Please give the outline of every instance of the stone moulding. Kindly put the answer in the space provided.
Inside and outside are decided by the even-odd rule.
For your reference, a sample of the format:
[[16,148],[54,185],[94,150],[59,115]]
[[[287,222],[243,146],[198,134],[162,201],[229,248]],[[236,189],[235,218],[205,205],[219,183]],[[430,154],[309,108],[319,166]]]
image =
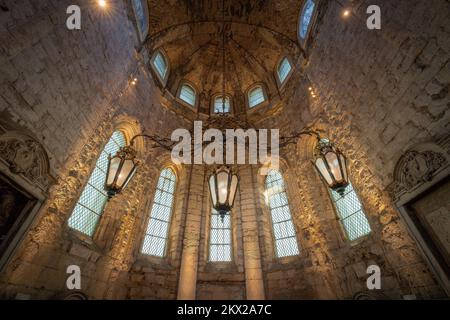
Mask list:
[[4,162],[12,174],[21,176],[31,184],[39,188],[45,193],[47,193],[50,186],[54,184],[56,180],[50,173],[50,167],[47,153],[42,145],[34,138],[26,134],[16,131],[8,131],[10,132],[0,133],[0,161]]
[[396,165],[394,171],[394,181],[389,185],[387,189],[395,202],[397,201],[405,195],[413,192],[422,185],[432,181],[434,177],[449,167],[450,161],[448,158],[448,154],[437,144],[431,143],[424,143],[411,148],[402,155]]

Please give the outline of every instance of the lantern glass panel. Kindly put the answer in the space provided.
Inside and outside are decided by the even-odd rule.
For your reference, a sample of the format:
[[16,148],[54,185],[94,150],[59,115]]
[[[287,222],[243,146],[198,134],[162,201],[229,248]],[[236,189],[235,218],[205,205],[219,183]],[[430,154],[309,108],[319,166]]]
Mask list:
[[335,152],[328,152],[325,156],[327,162],[332,174],[337,182],[343,181],[342,180],[342,176],[338,158]]
[[134,163],[133,160],[129,159],[124,160],[124,161],[118,176],[117,181],[116,183],[119,188],[123,187],[127,179],[132,171],[134,167]]
[[218,194],[218,200],[220,204],[225,204],[227,200],[228,194],[228,172],[222,171],[217,174]]
[[115,157],[111,159],[108,175],[107,184],[109,186],[113,184],[119,168],[121,160],[120,157]]
[[315,163],[316,167],[319,171],[323,178],[324,178],[330,187],[333,183],[333,181],[328,171],[324,161],[322,158],[318,158]]
[[212,175],[209,180],[209,185],[210,189],[211,197],[213,204],[213,206],[216,206],[217,202],[216,190],[215,181],[215,175]]
[[232,205],[234,202],[235,197],[238,183],[238,179],[236,175],[233,175],[231,181],[230,189],[229,202],[230,200],[229,204]]

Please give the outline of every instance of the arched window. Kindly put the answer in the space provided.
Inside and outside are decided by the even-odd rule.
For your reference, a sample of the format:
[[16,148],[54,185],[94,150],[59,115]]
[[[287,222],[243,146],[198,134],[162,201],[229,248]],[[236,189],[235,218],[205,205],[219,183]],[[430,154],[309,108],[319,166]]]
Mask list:
[[299,251],[294,224],[293,224],[285,187],[285,182],[280,172],[274,170],[270,170],[266,178],[265,186],[266,190],[266,197],[270,210],[275,242],[276,253],[277,257],[282,257],[298,255]]
[[163,82],[166,78],[168,69],[168,64],[166,59],[164,55],[159,51],[157,51],[152,60],[152,64],[154,68]]
[[230,101],[229,97],[226,96],[225,99],[225,103],[223,103],[223,97],[221,96],[217,96],[214,100],[214,113],[229,113],[231,108],[230,105]]
[[249,108],[252,108],[260,104],[265,101],[265,97],[264,92],[262,86],[258,85],[250,90],[248,94],[248,98]]
[[165,251],[172,212],[173,203],[176,180],[176,177],[171,168],[166,168],[161,171],[158,181],[151,211],[141,251],[143,254],[161,257],[165,256]]
[[105,207],[108,197],[104,189],[104,185],[106,177],[106,173],[108,164],[108,155],[113,155],[122,147],[126,146],[126,140],[124,134],[119,131],[115,131],[101,153],[97,161],[94,169],[68,221],[68,226],[85,234],[92,237],[95,231],[96,227]]
[[209,261],[214,262],[228,262],[232,260],[232,253],[231,238],[232,234],[231,227],[231,214],[224,215],[223,221],[216,209],[212,209],[211,215],[210,232],[210,236],[209,257]]
[[288,58],[286,57],[284,57],[279,64],[278,67],[277,71],[280,84],[283,84],[292,69],[292,67]]
[[330,189],[332,199],[340,221],[344,229],[348,239],[352,241],[356,240],[370,233],[371,229],[359,199],[351,183],[347,187],[343,196],[342,196],[337,192]]
[[299,35],[302,40],[305,40],[308,33],[315,8],[315,0],[306,0],[305,4],[302,11],[300,18],[299,27]]
[[135,16],[141,41],[145,40],[146,35],[147,37],[148,29],[148,11],[147,4],[145,0],[133,0],[132,3]]
[[191,86],[187,84],[183,84],[180,91],[179,98],[191,106],[195,106],[196,100],[196,91]]

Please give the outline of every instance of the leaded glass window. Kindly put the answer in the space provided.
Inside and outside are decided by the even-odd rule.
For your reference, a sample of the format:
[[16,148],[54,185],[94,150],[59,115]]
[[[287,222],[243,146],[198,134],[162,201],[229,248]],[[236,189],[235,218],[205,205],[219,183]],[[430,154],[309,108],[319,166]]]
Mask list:
[[176,181],[176,177],[171,168],[166,168],[161,171],[158,181],[152,207],[149,222],[148,222],[141,251],[143,254],[161,257],[165,256],[165,251],[172,211],[175,188]]
[[108,163],[108,155],[113,155],[122,147],[126,146],[126,140],[124,134],[119,131],[115,131],[101,153],[97,161],[94,169],[68,221],[68,226],[85,234],[92,237],[94,233],[99,220],[102,214],[108,198],[107,194],[104,188]]
[[281,173],[275,170],[270,170],[267,176],[265,185],[266,189],[266,197],[270,211],[275,241],[276,257],[282,257],[298,255],[299,251],[294,225],[292,219],[286,192],[285,187],[285,183]]
[[133,5],[136,18],[141,34],[145,34],[147,30],[147,25],[144,6],[144,5],[142,1],[144,0],[133,0]]
[[248,95],[249,103],[249,107],[252,108],[261,103],[265,101],[264,93],[262,88],[261,86],[257,86],[250,91]]
[[285,56],[279,65],[278,70],[278,75],[280,83],[283,83],[287,77],[290,72],[292,68],[288,58],[286,58]]
[[344,229],[349,240],[352,241],[371,233],[371,229],[360,201],[351,183],[349,183],[342,197],[338,192],[331,190],[331,195],[340,221]]
[[225,97],[225,103],[223,103],[223,97],[221,96],[219,96],[215,98],[214,103],[214,113],[229,113],[230,111],[230,99],[227,97]]
[[168,67],[167,62],[165,58],[161,52],[157,52],[153,60],[153,65],[161,78],[164,79],[165,79]]
[[304,6],[302,14],[300,19],[299,34],[301,39],[305,39],[306,36],[311,22],[311,19],[313,15],[315,7],[315,4],[313,0],[307,0]]
[[212,209],[211,217],[210,232],[209,260],[212,262],[228,262],[232,260],[231,256],[232,252],[231,239],[232,235],[231,226],[231,214],[224,215],[223,221],[216,209]]
[[195,106],[196,98],[196,93],[194,89],[190,86],[186,84],[184,84],[181,89],[180,92],[179,98],[185,102],[192,106]]

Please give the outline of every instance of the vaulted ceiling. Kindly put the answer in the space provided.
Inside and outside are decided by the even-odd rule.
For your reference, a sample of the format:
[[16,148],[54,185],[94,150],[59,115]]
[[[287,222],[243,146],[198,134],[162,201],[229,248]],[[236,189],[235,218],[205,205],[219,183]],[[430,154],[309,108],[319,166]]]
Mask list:
[[278,92],[274,73],[277,64],[282,57],[288,55],[295,63],[302,52],[297,39],[297,28],[299,12],[304,0],[279,0],[275,1],[263,0],[164,0],[149,0],[150,24],[147,45],[151,52],[162,49],[168,57],[171,69],[167,87],[172,91],[176,90],[181,80],[187,80],[193,83],[201,94],[210,95],[222,92],[223,58],[222,42],[223,30],[225,30],[225,69],[226,91],[237,99],[242,98],[245,91],[252,85],[262,81],[266,86],[269,96]]

